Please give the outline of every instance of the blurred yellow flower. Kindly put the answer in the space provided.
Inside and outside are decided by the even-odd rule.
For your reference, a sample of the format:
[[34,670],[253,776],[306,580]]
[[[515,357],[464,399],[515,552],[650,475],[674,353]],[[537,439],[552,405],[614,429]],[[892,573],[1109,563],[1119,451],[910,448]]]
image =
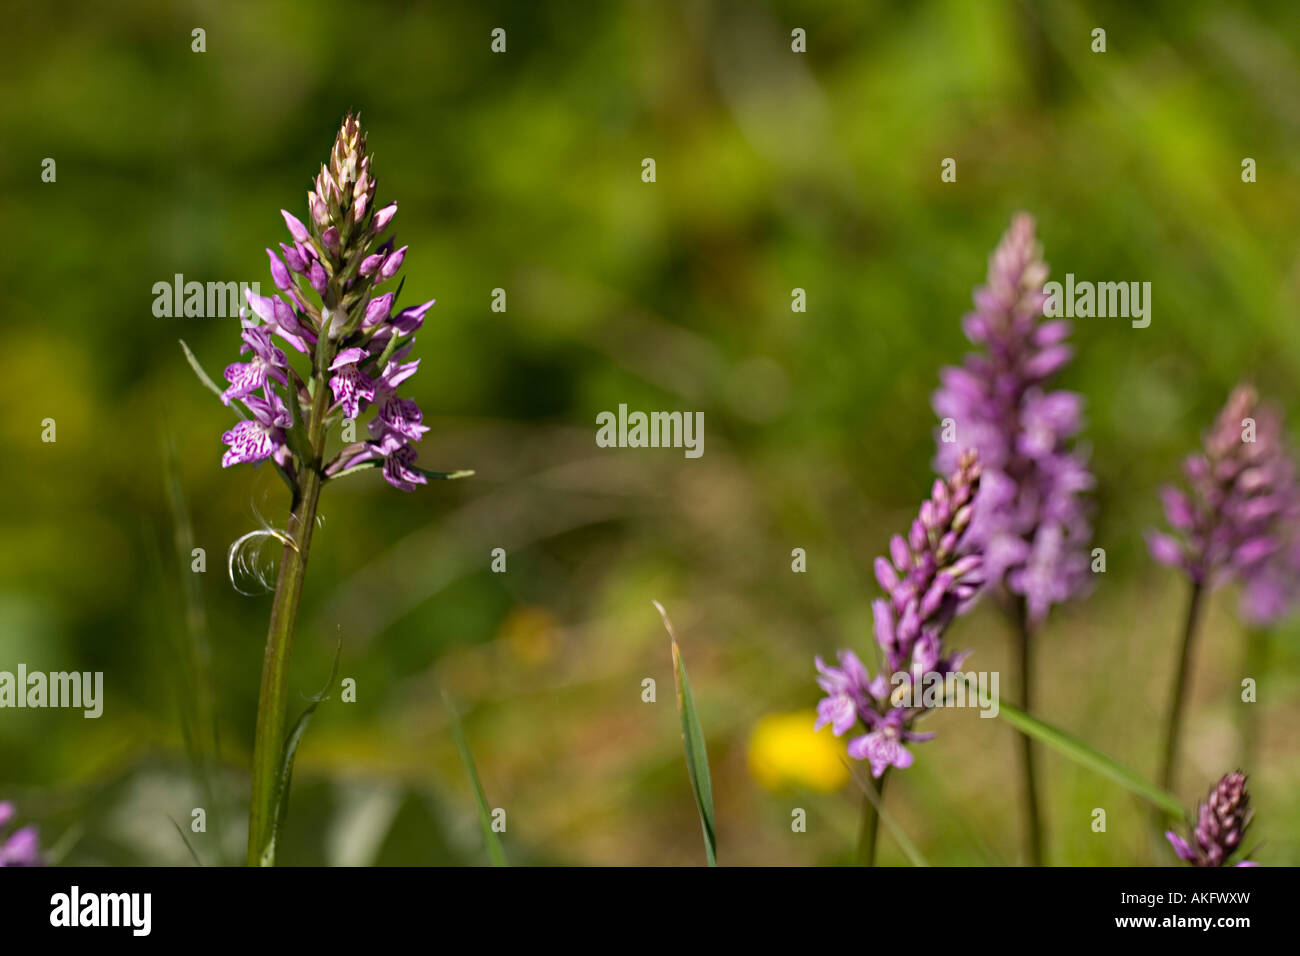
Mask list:
[[845,746],[825,729],[818,734],[813,731],[817,713],[811,710],[766,715],[757,722],[750,739],[748,757],[750,771],[758,783],[768,790],[801,787],[822,792],[831,792],[843,786],[850,777],[844,762]]
[[525,667],[536,667],[546,663],[553,657],[558,645],[559,621],[548,609],[538,606],[525,606],[512,610],[503,623],[499,635],[514,662]]

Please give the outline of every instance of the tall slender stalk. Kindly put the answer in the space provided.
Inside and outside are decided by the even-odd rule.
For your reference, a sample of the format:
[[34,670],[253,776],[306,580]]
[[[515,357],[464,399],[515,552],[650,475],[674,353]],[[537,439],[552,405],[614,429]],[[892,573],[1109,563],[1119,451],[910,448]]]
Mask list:
[[[1039,867],[1044,865],[1044,856],[1041,815],[1037,782],[1035,746],[1031,737],[1021,732],[1022,790],[1023,794],[1025,835],[1029,861],[1032,866]],[[1031,627],[1029,622],[1025,599],[1021,597],[1015,601],[1015,627],[1017,650],[1018,687],[1021,693],[1021,709],[1030,715],[1033,711],[1031,640]]]
[[1185,703],[1186,687],[1192,653],[1193,642],[1200,614],[1204,589],[1202,582],[1193,579],[1191,587],[1182,640],[1179,661],[1173,684],[1164,737],[1164,746],[1160,785],[1166,791],[1172,791],[1176,771],[1179,737]]
[[1260,675],[1267,670],[1268,634],[1262,627],[1252,627],[1245,633],[1243,641],[1243,678],[1248,677],[1255,681],[1256,701],[1249,702],[1239,701],[1240,767],[1255,768],[1259,744],[1259,720],[1257,714]]
[[857,849],[856,862],[858,866],[871,867],[875,866],[875,859],[879,827],[879,814],[876,808],[877,802],[883,801],[885,784],[888,773],[887,768],[880,778],[871,777],[866,785],[871,787],[875,800],[869,795],[863,794],[863,812]]
[[323,478],[321,467],[329,390],[320,371],[314,373],[314,392],[308,426],[311,460],[306,463],[292,504],[271,613],[264,659],[253,755],[253,773],[247,860],[249,866],[274,865],[274,848],[271,843],[275,823],[277,782],[287,717],[288,678],[294,632]]
[[[350,112],[342,121],[327,164],[323,164],[308,198],[310,227],[286,210],[280,210],[293,244],[279,243],[283,258],[267,247],[271,276],[278,293],[267,297],[246,291],[250,314],[240,309],[242,352],[251,352],[250,361],[233,364],[224,372],[230,387],[220,390],[182,341],[186,357],[201,382],[239,415],[240,421],[223,434],[222,467],[270,460],[292,492],[273,602],[264,657],[254,745],[247,855],[249,865],[274,864],[277,816],[282,816],[289,768],[303,723],[295,728],[293,744],[285,748],[286,708],[292,645],[322,484],[374,467],[392,487],[409,492],[431,479],[465,478],[473,471],[435,472],[418,467],[415,445],[427,431],[419,405],[396,390],[416,372],[419,361],[405,361],[433,300],[392,312],[402,286],[381,295],[376,289],[398,277],[408,249],[383,236],[397,211],[396,202],[376,209],[374,179],[359,116]],[[342,420],[345,445],[328,463],[324,460],[327,427]],[[272,336],[312,360],[305,380]],[[368,441],[349,437],[361,413],[373,404],[377,412],[367,425]]]

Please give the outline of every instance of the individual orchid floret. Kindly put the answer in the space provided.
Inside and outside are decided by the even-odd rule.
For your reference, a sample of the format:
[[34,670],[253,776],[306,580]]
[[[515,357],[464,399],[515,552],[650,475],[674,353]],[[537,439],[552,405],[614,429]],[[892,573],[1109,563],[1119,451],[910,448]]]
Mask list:
[[817,683],[827,695],[817,706],[818,718],[814,727],[814,732],[829,724],[835,736],[840,736],[849,730],[859,718],[859,712],[871,709],[873,700],[882,700],[888,695],[889,685],[881,675],[872,680],[865,666],[852,650],[839,650],[838,655],[840,667],[827,667],[820,656],[814,658],[818,674]]
[[372,225],[372,233],[375,235],[381,235],[396,214],[398,205],[394,202],[377,211],[374,217]]
[[1271,555],[1242,575],[1242,588],[1239,610],[1242,617],[1251,627],[1262,628],[1273,625],[1290,615],[1300,604],[1300,531],[1299,522],[1288,522],[1288,527],[1278,533],[1279,545]]
[[394,392],[404,382],[417,372],[421,360],[417,359],[409,362],[403,361],[412,349],[407,345],[397,349],[385,365],[376,385],[376,395],[386,397]]
[[365,310],[361,325],[363,329],[369,329],[381,323],[389,320],[392,306],[394,299],[394,294],[390,292],[372,299]]
[[408,442],[419,441],[429,429],[422,424],[422,413],[415,401],[399,397],[394,394],[389,396],[382,404],[376,417],[370,422],[369,429],[373,437],[380,439],[389,435]]
[[263,398],[255,395],[245,396],[242,400],[255,417],[240,422],[222,435],[222,441],[229,446],[222,459],[222,467],[274,458],[280,465],[287,465],[289,456],[284,429],[292,425],[290,414],[281,399],[267,387]]
[[[417,485],[426,484],[430,473],[415,467],[417,454],[413,446],[397,433],[380,429],[375,429],[371,428],[376,434],[375,440],[355,444],[345,449],[327,470],[328,475],[338,475],[366,465],[379,465],[384,478],[391,486],[404,491],[413,491]],[[434,477],[444,478],[457,477],[462,475],[432,473]]]
[[910,742],[921,742],[929,740],[936,736],[933,732],[921,733],[910,730],[909,725],[916,715],[903,708],[892,708],[882,716],[872,715],[870,732],[851,741],[848,746],[848,753],[851,758],[868,761],[873,778],[880,778],[888,767],[906,768],[912,765],[914,757],[904,744]]
[[338,404],[346,418],[355,420],[359,415],[364,402],[373,401],[375,397],[375,384],[366,373],[360,370],[359,363],[368,357],[365,348],[353,347],[340,352],[329,368],[336,373],[329,381],[329,385]]
[[410,335],[421,327],[425,313],[435,304],[435,300],[430,300],[420,305],[409,307],[400,311],[392,320],[392,327],[398,335]]
[[308,267],[308,259],[303,248],[296,244],[292,245],[281,242],[279,244],[284,262],[291,271],[297,274],[304,274]]
[[252,352],[252,362],[232,364],[225,369],[225,379],[232,384],[221,395],[223,403],[229,405],[232,400],[244,398],[260,390],[272,379],[284,386],[288,384],[286,372],[288,365],[285,353],[272,343],[270,330],[265,326],[245,328],[241,333],[244,343],[240,352]]
[[416,487],[427,483],[426,475],[414,466],[417,455],[414,448],[408,444],[380,445],[381,453],[385,447],[389,450],[383,456],[382,475],[391,486],[404,491],[413,491]]
[[287,211],[282,209],[281,214],[290,233],[293,239],[297,243],[309,243],[311,239],[310,233],[301,221]]
[[1225,775],[1211,790],[1206,801],[1199,805],[1195,824],[1191,827],[1188,840],[1171,830],[1165,834],[1180,859],[1196,867],[1221,867],[1226,866],[1251,867],[1259,865],[1249,860],[1232,863],[1228,862],[1233,854],[1240,849],[1253,816],[1246,787],[1247,777],[1239,771]]
[[400,268],[404,260],[406,253],[408,247],[404,246],[394,252],[390,253],[384,261],[379,270],[379,281],[386,281],[394,277]]

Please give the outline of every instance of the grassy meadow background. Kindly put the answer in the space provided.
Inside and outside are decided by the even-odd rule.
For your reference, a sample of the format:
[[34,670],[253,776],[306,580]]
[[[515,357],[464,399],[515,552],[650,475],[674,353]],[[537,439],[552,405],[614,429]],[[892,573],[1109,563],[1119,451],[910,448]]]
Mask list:
[[[700,864],[704,856],[674,708],[669,644],[651,599],[665,603],[680,637],[711,755],[721,864],[846,863],[861,805],[828,732],[812,736],[813,655],[870,646],[871,563],[929,490],[936,373],[968,350],[958,323],[1013,212],[1033,212],[1054,278],[1152,282],[1152,325],[1082,318],[1063,385],[1085,394],[1104,573],[1089,600],[1055,611],[1038,642],[1039,716],[1153,777],[1186,584],[1147,558],[1142,531],[1161,520],[1157,496],[1238,380],[1250,379],[1283,408],[1300,441],[1300,8],[1291,3],[767,2],[124,3],[7,3],[0,43],[0,210],[5,331],[0,389],[0,669],[104,671],[104,717],[54,710],[0,711],[0,787],[63,863],[191,863],[176,827],[204,806],[209,829],[190,838],[205,864],[242,858],[251,743],[270,594],[241,595],[225,576],[226,547],[264,522],[283,525],[288,496],[270,468],[219,468],[229,414],[192,376],[177,339],[183,337],[214,376],[237,357],[237,319],[154,317],[156,281],[270,281],[264,248],[284,239],[280,207],[305,215],[305,194],[346,109],[362,110],[383,201],[396,200],[409,300],[438,299],[415,346],[422,370],[410,385],[431,426],[419,463],[478,475],[403,495],[367,473],[325,490],[294,651],[293,692],[302,703],[326,681],[337,640],[358,700],[322,704],[299,751],[282,864],[483,864],[474,804],[438,693],[457,700],[491,806],[506,809],[511,863]],[[1241,759],[1239,686],[1248,652],[1258,656],[1260,742],[1251,774],[1261,864],[1300,863],[1300,626],[1248,636],[1230,589],[1216,593],[1198,646],[1178,795],[1189,804]],[[957,709],[930,716],[914,768],[891,776],[887,806],[932,864],[1010,864],[1021,861],[1015,739],[1007,724]],[[1146,838],[1146,813],[1125,790],[1043,752],[1051,861],[1099,865],[1175,862]],[[618,408],[704,411],[705,454],[596,448],[594,417]],[[989,603],[949,630],[973,669],[1011,672],[1007,626]],[[207,573],[190,573],[190,547],[206,549]],[[489,52],[492,28],[507,29],[508,53]],[[940,183],[942,158],[957,158],[957,183]],[[1107,53],[1090,52],[1092,28],[1107,29]],[[807,54],[789,51],[793,28],[807,30]],[[496,547],[508,550],[507,574],[488,570]],[[1257,160],[1258,183],[1241,182],[1242,158]],[[807,549],[807,574],[791,573],[794,547]],[[794,807],[808,811],[807,833],[790,832]],[[657,183],[641,182],[642,158],[657,160]],[[43,158],[57,160],[57,183],[40,181]],[[643,678],[657,680],[658,702],[641,702]],[[807,290],[807,313],[791,312],[793,288]],[[1090,830],[1095,807],[1108,810],[1107,833]],[[190,52],[193,28],[206,29],[206,53]],[[40,441],[44,418],[57,420],[57,443]],[[886,833],[882,862],[906,862]],[[489,310],[496,287],[507,290],[507,312]]]

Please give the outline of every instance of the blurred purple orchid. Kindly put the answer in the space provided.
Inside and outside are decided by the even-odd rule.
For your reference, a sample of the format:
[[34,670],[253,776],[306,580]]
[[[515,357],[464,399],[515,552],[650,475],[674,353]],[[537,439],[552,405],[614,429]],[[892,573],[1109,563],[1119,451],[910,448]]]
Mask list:
[[1084,497],[1094,484],[1083,455],[1070,445],[1082,426],[1082,401],[1078,394],[1048,390],[1048,381],[1070,361],[1073,352],[1065,342],[1071,326],[1063,320],[1041,322],[1047,297],[1043,290],[1049,272],[1036,241],[1033,217],[1018,214],[989,260],[987,284],[974,291],[975,310],[962,320],[966,336],[982,350],[968,356],[962,366],[943,368],[933,400],[934,411],[952,426],[938,429],[935,471],[949,474],[964,449],[977,449],[985,473],[969,538],[983,549],[987,582],[1025,600],[1029,621],[1036,625],[1045,619],[1051,606],[1082,595],[1091,583],[1087,555],[1092,530]]
[[39,844],[38,829],[33,825],[27,825],[16,830],[6,838],[4,832],[10,827],[16,815],[14,803],[0,800],[0,867],[37,866],[43,862]]
[[1253,815],[1246,789],[1246,776],[1239,771],[1224,775],[1211,790],[1206,801],[1199,805],[1195,824],[1191,828],[1188,840],[1171,830],[1165,834],[1180,859],[1197,867],[1253,867],[1259,865],[1249,860],[1230,864],[1229,859],[1241,846]]
[[1166,485],[1159,493],[1172,534],[1154,531],[1148,533],[1149,550],[1157,562],[1182,570],[1195,585],[1210,587],[1232,579],[1243,585],[1241,611],[1251,624],[1270,624],[1284,616],[1300,602],[1300,488],[1278,412],[1262,402],[1254,389],[1243,384],[1234,390],[1205,437],[1202,450],[1188,458],[1183,466],[1189,491]]

